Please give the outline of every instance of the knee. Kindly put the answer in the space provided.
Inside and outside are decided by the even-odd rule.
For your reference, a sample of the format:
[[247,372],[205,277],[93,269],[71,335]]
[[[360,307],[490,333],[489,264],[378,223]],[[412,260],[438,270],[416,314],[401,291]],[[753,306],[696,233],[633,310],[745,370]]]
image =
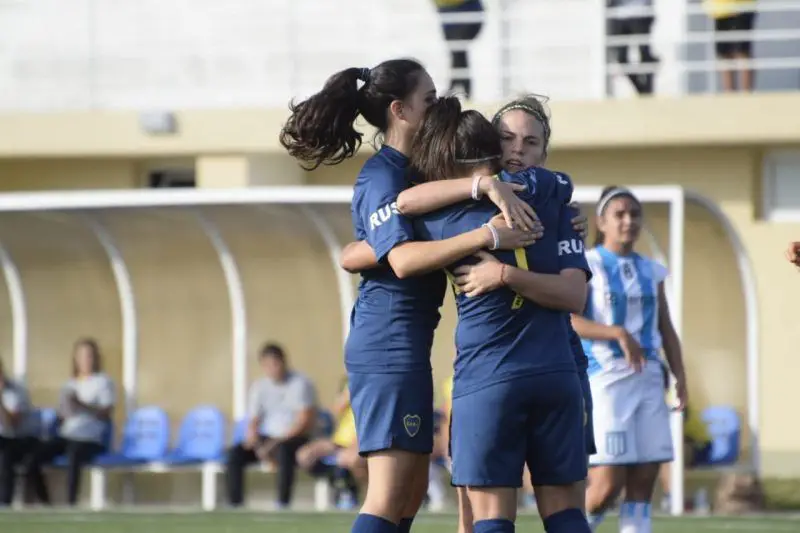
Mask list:
[[245,449],[240,445],[235,445],[228,449],[227,456],[227,463],[229,467],[238,467],[243,465],[244,461],[244,457]]

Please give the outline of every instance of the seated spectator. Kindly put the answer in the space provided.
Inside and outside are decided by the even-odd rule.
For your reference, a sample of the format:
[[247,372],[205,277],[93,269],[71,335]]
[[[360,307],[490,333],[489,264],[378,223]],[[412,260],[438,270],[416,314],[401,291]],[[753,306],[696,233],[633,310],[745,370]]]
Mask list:
[[2,361],[0,359],[0,507],[7,507],[13,503],[17,468],[38,443],[37,432],[38,427],[36,411],[32,408],[26,388],[20,383],[12,380],[6,375]]
[[58,430],[56,438],[41,444],[33,453],[28,461],[27,474],[35,494],[40,502],[47,505],[51,503],[48,489],[41,468],[63,454],[67,460],[67,497],[69,505],[76,505],[82,468],[105,450],[110,421],[115,403],[115,389],[113,381],[101,371],[101,355],[97,342],[91,339],[81,339],[74,345],[72,377],[62,388],[58,414]]
[[[358,501],[356,480],[366,480],[366,460],[358,454],[354,414],[350,405],[349,392],[345,378],[332,411],[337,421],[335,430],[332,436],[313,440],[299,449],[296,456],[297,462],[300,466],[313,474],[328,474],[337,493],[335,497],[338,507],[348,509]],[[333,467],[323,464],[322,459],[333,456]]]
[[279,345],[268,343],[259,351],[259,361],[265,376],[251,385],[249,393],[248,418],[244,441],[228,450],[227,473],[227,486],[230,505],[238,507],[243,503],[244,481],[244,471],[247,465],[260,461],[277,463],[278,508],[287,508],[291,502],[296,466],[295,456],[298,449],[309,441],[316,419],[316,396],[313,384],[302,374],[292,371],[288,367],[284,350]]
[[[754,28],[756,4],[755,0],[705,0],[706,11],[714,21],[714,28],[717,35],[716,49],[717,57],[726,60],[748,60],[752,58],[752,40],[746,37],[739,40],[718,40],[725,37],[726,32],[750,32]],[[721,73],[722,87],[725,92],[737,90],[752,92],[754,82],[753,70],[749,68],[743,68],[738,71],[738,84],[733,70],[726,68]]]
[[431,511],[439,511],[444,508],[446,496],[445,486],[442,477],[442,464],[449,470],[449,432],[450,410],[452,398],[453,376],[443,382],[441,418],[436,424],[434,430],[434,443],[430,460],[428,492],[427,496],[428,506]]

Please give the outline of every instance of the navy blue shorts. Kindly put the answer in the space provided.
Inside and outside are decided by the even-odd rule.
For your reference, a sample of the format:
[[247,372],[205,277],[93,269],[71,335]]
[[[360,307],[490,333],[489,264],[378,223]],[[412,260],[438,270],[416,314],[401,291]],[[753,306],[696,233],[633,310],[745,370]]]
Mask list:
[[585,371],[579,373],[581,387],[584,401],[584,405],[586,416],[586,421],[584,430],[585,434],[586,448],[587,455],[593,455],[597,453],[594,435],[593,420],[593,401],[588,376]]
[[569,484],[584,480],[587,475],[587,460],[584,430],[585,415],[580,381],[576,373],[562,372],[521,378],[493,384],[472,393],[453,399],[451,421],[452,484],[456,486],[489,487],[518,487],[522,485],[523,466],[527,463],[532,477],[538,485],[558,485]]
[[350,393],[350,399],[355,418],[359,453],[363,455],[383,450],[396,449],[423,454],[430,454],[433,448],[434,418],[433,408],[434,400],[432,375],[430,371],[382,374],[348,372],[348,382]]

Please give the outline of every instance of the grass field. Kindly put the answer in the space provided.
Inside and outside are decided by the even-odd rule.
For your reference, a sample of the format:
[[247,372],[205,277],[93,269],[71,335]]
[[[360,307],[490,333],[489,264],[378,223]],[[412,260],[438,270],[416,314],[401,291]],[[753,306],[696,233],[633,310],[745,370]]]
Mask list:
[[[139,512],[93,513],[62,511],[33,511],[29,512],[0,512],[0,532],[6,533],[349,533],[353,515],[348,513],[253,513],[249,512],[237,513],[222,512],[205,514],[197,513],[159,513]],[[741,533],[779,533],[800,532],[800,520],[796,517],[771,516],[746,518],[669,518],[655,517],[653,533],[717,533],[725,531]],[[418,517],[413,533],[455,533],[455,515],[442,514],[426,514]],[[527,515],[520,518],[517,525],[517,531],[528,533],[543,532],[538,517]],[[618,531],[615,521],[610,520],[601,526],[598,533],[613,533]]]

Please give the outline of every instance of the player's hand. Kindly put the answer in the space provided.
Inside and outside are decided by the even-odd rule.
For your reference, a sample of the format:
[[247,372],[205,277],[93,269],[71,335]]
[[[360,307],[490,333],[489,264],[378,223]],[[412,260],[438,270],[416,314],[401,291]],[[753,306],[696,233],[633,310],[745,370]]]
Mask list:
[[482,251],[475,255],[479,259],[478,263],[470,265],[462,265],[454,270],[455,278],[454,283],[469,297],[474,297],[495,290],[503,285],[502,274],[504,265],[489,253]]
[[788,261],[792,263],[800,269],[800,242],[792,242],[787,249],[786,254],[785,254]]
[[640,345],[624,328],[620,328],[621,330],[618,340],[623,351],[626,361],[637,373],[641,372],[645,364],[644,352]]
[[271,460],[273,453],[278,445],[280,441],[273,439],[269,439],[256,447],[254,451],[257,458],[262,462],[267,462]]
[[688,404],[688,390],[685,379],[681,378],[682,379],[676,379],[676,399],[677,403],[674,407],[675,410],[682,411],[685,409]]
[[480,186],[483,193],[500,209],[506,224],[510,228],[517,228],[531,232],[535,229],[538,218],[534,210],[529,204],[518,197],[516,193],[526,189],[525,185],[505,183],[491,177],[486,176],[481,179]]
[[532,231],[528,231],[515,228],[510,228],[505,222],[503,215],[497,215],[488,222],[496,229],[499,240],[499,244],[498,249],[509,250],[520,248],[524,248],[533,244],[543,236],[543,229],[540,224]]
[[252,427],[248,426],[242,443],[244,448],[248,450],[254,450],[258,443],[258,435],[256,430]]
[[568,206],[577,211],[577,215],[573,218],[571,220],[572,225],[574,230],[579,233],[580,237],[584,240],[588,234],[588,219],[581,211],[579,202],[572,202]]

